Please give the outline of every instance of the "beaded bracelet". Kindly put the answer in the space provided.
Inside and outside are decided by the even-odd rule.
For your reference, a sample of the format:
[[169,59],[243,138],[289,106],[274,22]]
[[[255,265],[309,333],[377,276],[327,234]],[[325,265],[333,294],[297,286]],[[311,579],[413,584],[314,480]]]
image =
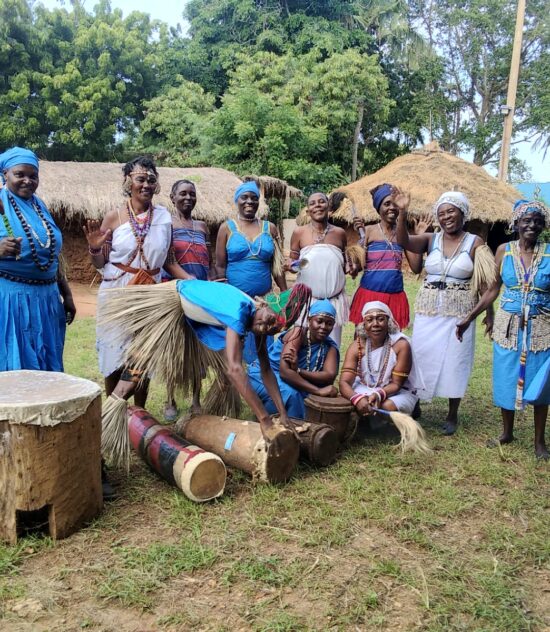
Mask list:
[[101,254],[102,254],[102,248],[97,248],[97,249],[89,247],[89,254],[92,256],[97,256]]
[[379,399],[380,403],[381,403],[387,399],[387,395],[386,391],[382,388],[378,388],[376,391],[376,394],[379,395]]
[[367,397],[367,395],[362,393],[356,393],[350,398],[350,402],[351,402],[353,406],[356,406],[358,402],[366,397]]

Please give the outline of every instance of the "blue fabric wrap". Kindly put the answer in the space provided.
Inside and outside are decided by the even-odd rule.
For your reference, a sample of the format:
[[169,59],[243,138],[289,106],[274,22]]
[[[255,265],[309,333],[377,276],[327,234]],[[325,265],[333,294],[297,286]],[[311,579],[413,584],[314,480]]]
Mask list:
[[[271,367],[276,377],[286,411],[289,416],[299,419],[305,419],[305,408],[304,401],[309,394],[305,391],[299,391],[284,381],[280,375],[280,359],[284,344],[284,338],[289,332],[282,333],[268,349],[269,358]],[[264,385],[262,379],[259,361],[257,360],[247,368],[250,383],[262,401],[269,414],[275,414],[277,410]],[[311,365],[315,365],[319,355],[325,347],[327,355],[330,348],[335,348],[337,355],[337,361],[339,365],[339,350],[334,341],[329,337],[322,343],[313,343],[311,349]],[[303,345],[298,352],[298,366],[302,369],[307,369],[307,348]]]
[[244,336],[251,326],[253,317],[256,311],[255,303],[250,297],[236,288],[226,284],[197,280],[179,280],[176,284],[177,289],[181,296],[198,306],[222,323],[224,327],[220,327],[204,324],[187,318],[187,320],[202,344],[213,350],[218,351],[225,348],[225,326],[233,330],[240,336]]
[[323,313],[332,316],[335,320],[336,316],[336,310],[331,303],[329,299],[323,299],[317,301],[313,303],[309,311],[309,316],[311,317]]
[[226,245],[227,257],[226,275],[228,283],[238,288],[251,296],[261,296],[271,291],[272,283],[271,265],[275,250],[274,242],[269,230],[269,222],[263,220],[261,233],[251,242],[241,233],[233,220],[228,220],[227,224],[231,232]]
[[239,197],[246,192],[250,192],[255,194],[260,198],[260,191],[257,185],[254,181],[247,181],[238,186],[236,190],[234,196],[234,202],[236,203]]
[[393,189],[392,185],[388,184],[383,184],[373,195],[373,205],[377,212],[379,212],[380,207],[384,199],[391,194]]
[[35,153],[28,149],[15,146],[0,154],[0,172],[1,172],[17,165],[24,164],[30,165],[34,167],[38,170],[39,166],[39,160]]
[[[34,201],[39,204],[47,223],[52,228],[56,243],[54,260],[51,266],[45,271],[40,270],[33,261],[29,242],[26,237],[22,226],[9,201],[7,187],[0,189],[0,198],[3,204],[6,217],[11,227],[14,237],[22,237],[20,257],[0,257],[0,271],[28,279],[37,279],[44,280],[56,278],[58,266],[58,257],[62,244],[62,235],[43,202],[34,195]],[[47,238],[47,233],[30,201],[11,194],[26,220],[39,237],[44,244]],[[42,248],[37,240],[33,238],[35,248],[40,262],[43,266],[48,262],[49,250]],[[0,240],[8,236],[4,222],[0,220]]]
[[[517,350],[503,348],[495,342],[493,346],[493,399],[496,406],[509,410],[514,410],[515,402],[516,386],[519,374],[521,349],[524,333],[528,338],[528,345],[531,334],[532,320],[528,319],[526,329],[518,332]],[[520,283],[517,278],[514,267],[509,244],[507,245],[501,268],[501,276],[505,288],[501,297],[500,307],[508,313],[521,314],[521,293],[519,289]],[[526,369],[524,389],[524,395],[531,395],[536,391],[536,405],[550,404],[550,389],[543,388],[537,389],[536,385],[531,389],[533,382],[541,379],[546,370],[545,366],[550,356],[550,349],[545,351],[527,352]],[[529,293],[527,301],[530,306],[530,315],[538,315],[541,308],[550,310],[550,244],[546,244],[545,252],[534,279],[535,290]]]

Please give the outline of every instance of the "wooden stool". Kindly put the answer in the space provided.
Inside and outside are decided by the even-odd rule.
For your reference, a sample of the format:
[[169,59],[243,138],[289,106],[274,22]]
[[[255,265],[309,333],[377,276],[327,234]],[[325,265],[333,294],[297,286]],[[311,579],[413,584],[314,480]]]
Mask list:
[[48,524],[49,535],[55,539],[66,537],[99,514],[102,508],[100,439],[101,435],[101,390],[95,383],[61,373],[34,371],[0,372],[0,501],[0,538],[15,544],[21,526],[33,519],[41,519]]

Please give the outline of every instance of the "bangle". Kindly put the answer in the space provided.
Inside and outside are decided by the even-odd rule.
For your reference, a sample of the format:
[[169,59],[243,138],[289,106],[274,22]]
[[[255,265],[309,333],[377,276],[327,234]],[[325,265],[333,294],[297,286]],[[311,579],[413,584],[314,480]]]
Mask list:
[[351,396],[350,401],[354,407],[355,406],[356,406],[359,401],[366,397],[366,394],[360,393],[353,393],[355,394]]
[[102,248],[98,248],[96,249],[89,247],[89,254],[92,256],[97,256],[101,254],[102,254]]
[[386,391],[382,388],[378,388],[376,391],[376,393],[379,397],[379,399],[380,403],[381,403],[387,399],[387,395]]
[[296,371],[298,375],[301,373],[301,369],[299,366]]

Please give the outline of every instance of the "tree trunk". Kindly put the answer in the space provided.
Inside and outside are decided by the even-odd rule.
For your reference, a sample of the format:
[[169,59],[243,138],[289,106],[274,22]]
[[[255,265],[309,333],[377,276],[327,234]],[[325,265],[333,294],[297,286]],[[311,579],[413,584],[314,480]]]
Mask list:
[[359,138],[361,131],[363,121],[364,113],[364,103],[362,100],[358,105],[358,111],[357,122],[354,134],[352,148],[352,161],[351,180],[352,182],[356,180],[357,172],[357,166],[358,150]]

